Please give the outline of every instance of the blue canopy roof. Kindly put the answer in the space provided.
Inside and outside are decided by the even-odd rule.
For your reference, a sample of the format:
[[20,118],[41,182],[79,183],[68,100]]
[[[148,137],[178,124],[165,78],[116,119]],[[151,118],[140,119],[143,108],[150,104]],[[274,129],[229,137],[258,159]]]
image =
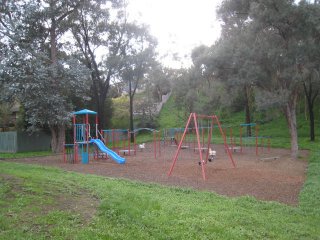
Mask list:
[[97,112],[86,109],[81,110],[76,112],[73,112],[74,115],[81,115],[90,114],[94,115],[98,113]]

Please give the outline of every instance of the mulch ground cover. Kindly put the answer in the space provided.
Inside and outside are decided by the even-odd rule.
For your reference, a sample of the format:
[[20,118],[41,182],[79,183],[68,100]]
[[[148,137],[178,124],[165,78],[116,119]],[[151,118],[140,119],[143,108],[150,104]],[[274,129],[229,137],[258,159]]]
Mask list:
[[72,164],[63,162],[63,155],[44,157],[28,158],[9,160],[12,161],[44,165],[58,167],[68,171],[73,171],[88,174],[93,174],[116,178],[123,178],[145,182],[158,183],[163,185],[187,187],[199,190],[203,190],[215,192],[219,194],[231,197],[240,196],[252,196],[260,200],[276,201],[290,205],[297,205],[299,192],[303,186],[306,175],[308,151],[300,151],[300,157],[297,161],[290,158],[290,150],[284,149],[259,149],[259,155],[256,155],[256,148],[245,148],[242,153],[238,152],[233,152],[233,157],[237,167],[233,166],[222,145],[215,145],[214,149],[217,153],[214,160],[205,164],[205,170],[206,180],[203,180],[202,169],[199,163],[199,152],[191,148],[181,149],[180,153],[172,172],[171,176],[167,176],[173,161],[173,157],[176,151],[176,146],[162,146],[160,157],[158,148],[157,158],[154,158],[153,145],[149,144],[143,151],[138,150],[135,155],[125,156],[126,160],[126,164],[120,165],[110,159],[91,160],[88,164]]

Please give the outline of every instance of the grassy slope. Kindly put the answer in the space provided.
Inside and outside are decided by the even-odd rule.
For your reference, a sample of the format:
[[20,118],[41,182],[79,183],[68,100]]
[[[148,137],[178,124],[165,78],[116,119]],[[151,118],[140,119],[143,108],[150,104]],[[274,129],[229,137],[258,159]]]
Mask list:
[[160,129],[167,128],[174,128],[178,127],[179,128],[184,127],[186,123],[185,122],[188,116],[184,116],[183,112],[178,110],[174,105],[174,100],[173,96],[171,96],[161,110],[160,115],[158,119],[158,121],[160,125]]
[[[285,118],[281,113],[273,111],[272,116],[273,120],[265,122],[265,118],[270,118],[270,116],[264,116],[259,115],[255,116],[255,122],[257,122],[259,126],[259,136],[267,136],[271,137],[271,142],[272,146],[277,147],[283,147],[290,148],[290,138],[288,129]],[[182,128],[185,126],[186,122],[188,116],[184,116],[182,112],[177,110],[174,105],[174,100],[172,96],[164,106],[160,113],[159,119],[160,129],[167,128],[176,128],[174,127]],[[226,117],[219,117],[220,122],[224,126],[232,126],[232,131],[234,136],[239,136],[240,124],[244,122],[245,117],[243,111],[238,113],[233,113]],[[305,119],[304,114],[299,114],[297,117],[297,124],[299,139],[299,143],[302,148],[308,148],[309,140],[309,122]],[[316,133],[316,143],[320,143],[319,139],[320,137],[320,110],[316,117],[315,125]],[[229,129],[226,129],[227,135],[229,134]],[[203,124],[206,126],[206,123]]]

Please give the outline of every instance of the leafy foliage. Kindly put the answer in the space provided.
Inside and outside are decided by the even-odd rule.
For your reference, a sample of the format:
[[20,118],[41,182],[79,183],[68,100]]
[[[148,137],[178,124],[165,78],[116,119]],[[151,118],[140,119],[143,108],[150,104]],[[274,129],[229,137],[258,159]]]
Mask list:
[[81,98],[88,89],[86,82],[90,75],[86,68],[78,61],[62,50],[61,45],[67,30],[70,28],[70,14],[80,6],[82,1],[67,0],[63,1],[50,1],[20,0],[18,1],[7,1],[3,3],[0,25],[0,30],[2,49],[1,53],[3,57],[0,62],[1,65],[0,84],[6,92],[2,96],[2,101],[17,100],[23,106],[30,131],[34,131],[41,127],[49,127],[52,134],[52,150],[60,153],[64,139],[64,127],[70,122],[70,113],[73,109],[72,100],[79,99],[83,101],[87,99]]
[[[303,71],[318,71],[319,61],[315,59],[313,54],[317,55],[319,43],[319,29],[315,27],[319,22],[319,5],[317,1],[313,4],[302,1],[298,4],[288,0],[274,1],[247,0],[241,1],[227,0],[222,3],[218,11],[219,17],[223,22],[221,39],[209,49],[202,47],[195,49],[193,55],[195,62],[195,67],[202,71],[202,75],[211,76],[225,83],[229,93],[231,88],[238,88],[239,93],[245,98],[246,122],[251,122],[251,113],[254,109],[255,98],[259,107],[278,107],[282,109],[286,117],[291,135],[292,151],[292,157],[296,158],[298,149],[296,124],[296,109],[302,83],[301,76]],[[313,97],[317,96],[317,89]],[[318,85],[313,83],[314,88]]]

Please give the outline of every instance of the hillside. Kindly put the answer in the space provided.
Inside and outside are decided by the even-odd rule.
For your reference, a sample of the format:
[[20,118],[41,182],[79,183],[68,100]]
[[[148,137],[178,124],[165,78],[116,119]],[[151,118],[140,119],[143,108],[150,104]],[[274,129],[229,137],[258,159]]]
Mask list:
[[[277,145],[279,144],[286,147],[290,147],[290,138],[288,128],[284,116],[278,109],[264,112],[255,112],[254,115],[255,123],[257,123],[259,127],[259,136],[268,136],[273,138],[273,144]],[[174,100],[174,95],[172,95],[168,101],[164,106],[158,118],[160,129],[167,128],[173,128],[177,127],[180,128],[185,126],[189,114],[184,114],[183,110],[178,110],[175,105]],[[222,116],[218,116],[221,123],[225,126],[229,126],[233,128],[233,134],[238,137],[239,135],[240,124],[244,123],[245,115],[244,117],[244,112],[227,113]],[[300,111],[298,111],[297,122],[298,134],[300,138],[299,141],[308,142],[309,134],[309,122],[306,118],[304,113],[300,107]],[[319,143],[320,133],[320,106],[316,111],[316,119],[315,123],[316,135],[316,142]],[[213,115],[216,113],[212,113]]]
[[[254,112],[253,116],[254,120],[253,122],[257,123],[259,127],[259,136],[267,136],[272,138],[272,145],[277,146],[290,147],[290,138],[288,128],[283,114],[277,109],[272,109],[274,110],[258,111]],[[168,101],[163,106],[159,116],[154,117],[154,125],[158,126],[157,129],[178,128],[184,128],[189,115],[182,109],[178,109],[175,104],[175,96],[173,93]],[[128,98],[124,97],[113,99],[114,111],[112,119],[113,128],[125,128],[129,125],[128,106]],[[234,135],[239,137],[240,128],[240,124],[244,123],[245,116],[244,111],[240,112],[233,112],[229,108],[225,112],[218,111],[221,115],[217,114],[222,125],[227,127],[231,127]],[[309,122],[304,111],[304,103],[300,103],[297,118],[297,124],[299,141],[309,142]],[[318,106],[315,112],[315,125],[316,143],[319,143],[320,133],[320,107]],[[137,94],[137,99],[139,100],[145,95],[141,94]],[[207,114],[216,114],[215,112]]]

